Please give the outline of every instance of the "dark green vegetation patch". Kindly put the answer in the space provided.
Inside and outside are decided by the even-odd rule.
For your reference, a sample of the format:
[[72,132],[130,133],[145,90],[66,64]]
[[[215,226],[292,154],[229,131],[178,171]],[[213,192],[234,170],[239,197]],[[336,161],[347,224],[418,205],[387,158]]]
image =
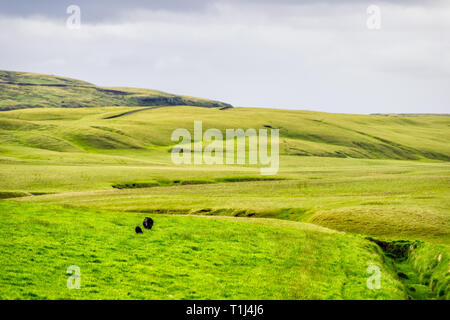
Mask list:
[[251,176],[235,176],[231,177],[224,177],[213,179],[204,179],[200,178],[190,179],[175,179],[171,180],[167,179],[162,179],[150,181],[134,182],[127,182],[123,183],[113,184],[112,187],[118,189],[127,189],[144,188],[148,188],[160,186],[166,186],[189,185],[209,184],[216,183],[223,183],[261,181],[275,181],[284,180],[287,178],[277,177]]
[[450,299],[450,249],[446,246],[428,244],[421,241],[397,240],[381,240],[368,237],[367,239],[377,244],[382,250],[386,256],[387,262],[396,273],[398,277],[404,284],[410,299]]

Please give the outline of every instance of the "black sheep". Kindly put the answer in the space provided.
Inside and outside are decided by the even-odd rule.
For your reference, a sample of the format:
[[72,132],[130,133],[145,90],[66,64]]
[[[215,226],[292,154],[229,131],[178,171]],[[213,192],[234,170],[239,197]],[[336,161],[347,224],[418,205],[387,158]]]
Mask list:
[[137,234],[142,234],[143,233],[142,229],[138,226],[136,226],[135,231]]
[[143,222],[144,229],[145,228],[150,230],[150,228],[151,230],[154,223],[153,219],[152,219],[148,217],[146,217]]

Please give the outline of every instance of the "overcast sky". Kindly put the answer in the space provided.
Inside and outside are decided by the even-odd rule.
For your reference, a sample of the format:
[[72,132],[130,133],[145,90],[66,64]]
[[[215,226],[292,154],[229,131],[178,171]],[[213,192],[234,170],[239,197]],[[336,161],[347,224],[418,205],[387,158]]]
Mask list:
[[[42,1],[30,0],[0,1],[0,69],[45,73],[71,77],[106,86],[140,87],[221,100],[237,106],[265,107],[351,113],[395,112],[400,113],[450,113],[450,1],[426,1],[290,0],[233,0],[223,1],[187,0],[125,1],[103,0]],[[81,29],[67,28],[67,7],[73,3],[81,8]],[[370,5],[377,5],[381,12],[380,29],[368,29],[367,20],[374,21],[373,10],[368,15],[367,10]]]

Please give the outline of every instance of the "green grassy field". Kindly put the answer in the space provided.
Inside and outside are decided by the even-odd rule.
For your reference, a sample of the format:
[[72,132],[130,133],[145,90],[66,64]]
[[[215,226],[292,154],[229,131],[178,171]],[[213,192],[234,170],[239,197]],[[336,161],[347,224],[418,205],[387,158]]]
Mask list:
[[[130,227],[141,223],[142,214],[120,214],[111,212],[67,209],[31,205],[1,204],[2,216],[2,252],[1,299],[27,298],[48,299],[73,298],[96,299],[108,297],[114,299],[307,299],[394,298],[403,299],[405,295],[402,285],[392,272],[384,265],[375,245],[358,237],[334,232],[317,226],[255,219],[251,223],[235,218],[230,220],[158,215],[153,231],[137,236]],[[366,290],[366,269],[368,264],[377,264],[383,267],[383,290]],[[66,285],[66,270],[69,265],[78,265],[81,270],[82,290],[67,290]]]
[[[9,299],[130,299],[450,299],[450,294],[450,116],[355,115],[249,108],[234,108],[226,110],[180,106],[152,109],[124,106],[102,107],[94,108],[33,108],[0,112],[0,214],[2,248],[0,298]],[[192,132],[194,120],[202,120],[204,129],[251,128],[278,128],[280,132],[280,168],[276,176],[261,176],[258,165],[174,165],[169,151],[176,145],[169,139],[173,130],[184,127]],[[81,266],[82,290],[66,289],[66,268],[71,265]],[[381,267],[381,290],[369,290],[366,285],[368,265]],[[156,220],[155,230],[138,235],[133,231],[146,215]],[[66,81],[40,76],[36,81]]]

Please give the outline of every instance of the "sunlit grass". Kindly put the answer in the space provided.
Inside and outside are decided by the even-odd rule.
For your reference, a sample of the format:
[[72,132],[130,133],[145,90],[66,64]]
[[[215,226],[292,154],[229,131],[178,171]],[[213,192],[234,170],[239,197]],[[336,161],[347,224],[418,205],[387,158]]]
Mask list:
[[[145,230],[143,235],[134,234],[134,226],[142,224],[143,214],[121,214],[105,211],[78,210],[44,206],[0,203],[1,245],[3,250],[0,260],[0,298],[5,299],[187,299],[403,299],[406,295],[401,283],[390,269],[383,264],[383,260],[375,245],[360,237],[338,233],[308,225],[253,219],[251,223],[242,218],[230,220],[159,215],[153,217],[156,223],[151,231]],[[383,288],[379,290],[369,290],[366,285],[366,269],[369,264],[378,264],[383,270]],[[68,276],[65,272],[70,265],[78,265],[81,270],[81,290],[69,290],[66,286]]]

